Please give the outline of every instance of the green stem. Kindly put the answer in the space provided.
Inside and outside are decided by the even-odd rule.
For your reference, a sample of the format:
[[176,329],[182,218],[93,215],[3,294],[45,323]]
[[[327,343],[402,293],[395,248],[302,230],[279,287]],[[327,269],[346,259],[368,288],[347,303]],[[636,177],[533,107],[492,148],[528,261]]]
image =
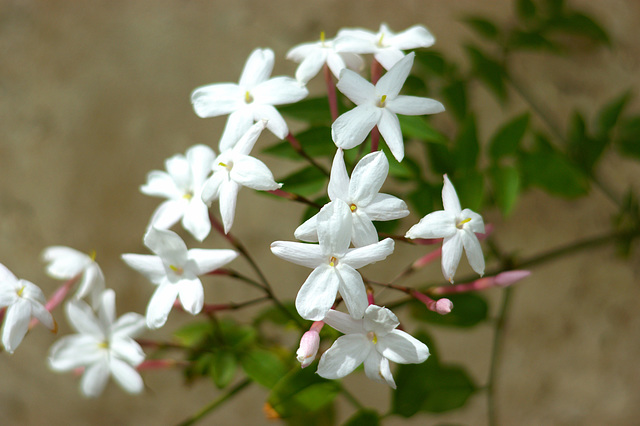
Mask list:
[[193,416],[179,424],[181,426],[187,426],[192,425],[201,420],[207,415],[248,386],[253,382],[249,379],[245,379],[233,387],[227,392],[204,407],[197,413]]
[[497,417],[497,407],[495,395],[495,385],[497,381],[499,360],[504,338],[504,331],[512,294],[514,287],[508,287],[504,289],[502,303],[495,323],[495,327],[489,375],[487,387],[488,423],[491,426],[495,426],[498,424]]

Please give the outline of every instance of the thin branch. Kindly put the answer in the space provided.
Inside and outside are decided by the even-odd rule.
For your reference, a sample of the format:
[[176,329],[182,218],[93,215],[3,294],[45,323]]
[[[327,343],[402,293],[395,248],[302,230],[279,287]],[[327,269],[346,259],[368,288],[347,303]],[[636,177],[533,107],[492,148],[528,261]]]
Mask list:
[[194,424],[201,420],[225,402],[233,397],[244,389],[253,382],[249,379],[245,379],[233,387],[227,392],[204,407],[197,413],[191,417],[184,421],[179,424],[179,426],[189,426]]

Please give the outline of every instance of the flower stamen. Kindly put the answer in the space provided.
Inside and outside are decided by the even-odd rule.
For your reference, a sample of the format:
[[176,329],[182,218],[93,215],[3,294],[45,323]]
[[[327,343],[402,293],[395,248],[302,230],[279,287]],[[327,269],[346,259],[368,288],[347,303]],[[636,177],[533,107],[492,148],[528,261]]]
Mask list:
[[320,36],[321,45],[322,47],[326,47],[325,44],[325,32],[323,31],[321,31]]
[[193,194],[192,192],[188,192],[183,195],[183,198],[187,200],[191,200],[193,198]]
[[462,229],[464,224],[465,224],[471,221],[471,218],[466,218],[466,219],[459,221],[456,224],[456,226],[458,229]]
[[250,104],[248,103],[252,103],[254,99],[253,98],[250,92],[247,90],[245,93],[245,103]]
[[97,251],[92,249],[89,255],[92,261],[95,261],[97,253],[95,252]]
[[369,331],[367,334],[367,338],[371,341],[373,342],[371,343],[377,344],[378,341],[377,336],[373,331]]
[[356,205],[352,203],[350,206],[350,208],[351,212],[355,212],[357,210],[357,206]]
[[184,270],[183,268],[173,265],[169,265],[170,269],[174,271],[175,273],[179,275],[183,274]]
[[377,46],[380,47],[384,47],[383,43],[383,39],[385,34],[383,32],[380,36],[379,41],[378,39]]
[[378,107],[382,108],[386,107],[385,106],[387,95],[382,95],[377,104]]
[[22,297],[23,291],[24,293],[25,286],[22,286],[17,292],[18,297]]
[[333,267],[337,264],[338,260],[337,258],[332,256],[329,261],[329,266]]

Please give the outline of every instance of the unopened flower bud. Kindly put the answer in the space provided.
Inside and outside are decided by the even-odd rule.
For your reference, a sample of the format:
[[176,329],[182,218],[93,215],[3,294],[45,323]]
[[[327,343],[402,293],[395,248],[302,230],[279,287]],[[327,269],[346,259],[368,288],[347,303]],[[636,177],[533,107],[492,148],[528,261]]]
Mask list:
[[525,270],[511,270],[513,271],[508,271],[498,274],[495,278],[495,285],[501,287],[506,287],[517,282],[525,278],[531,274],[531,271]]
[[441,298],[436,301],[435,306],[435,312],[441,315],[445,315],[451,312],[453,308],[453,304],[450,300],[445,298]]
[[304,368],[311,364],[314,360],[316,356],[317,352],[319,348],[320,337],[318,332],[312,329],[306,332],[302,337],[300,341],[300,345],[296,353],[297,357],[297,360],[301,363],[301,367]]

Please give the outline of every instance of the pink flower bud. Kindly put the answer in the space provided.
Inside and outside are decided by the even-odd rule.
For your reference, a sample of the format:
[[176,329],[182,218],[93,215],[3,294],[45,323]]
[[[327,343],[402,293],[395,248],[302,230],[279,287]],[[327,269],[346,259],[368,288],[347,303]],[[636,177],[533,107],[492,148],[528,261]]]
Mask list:
[[317,352],[319,348],[320,337],[318,332],[312,329],[306,332],[302,337],[300,341],[300,345],[296,353],[297,357],[297,360],[301,363],[301,367],[304,368],[311,364],[314,360],[316,356]]
[[445,298],[441,298],[436,301],[435,308],[435,312],[441,315],[445,315],[451,312],[453,308],[453,304],[450,300]]
[[508,271],[498,274],[495,278],[495,285],[502,287],[506,287],[517,282],[525,278],[531,274],[531,271],[525,270],[511,270],[513,271]]

